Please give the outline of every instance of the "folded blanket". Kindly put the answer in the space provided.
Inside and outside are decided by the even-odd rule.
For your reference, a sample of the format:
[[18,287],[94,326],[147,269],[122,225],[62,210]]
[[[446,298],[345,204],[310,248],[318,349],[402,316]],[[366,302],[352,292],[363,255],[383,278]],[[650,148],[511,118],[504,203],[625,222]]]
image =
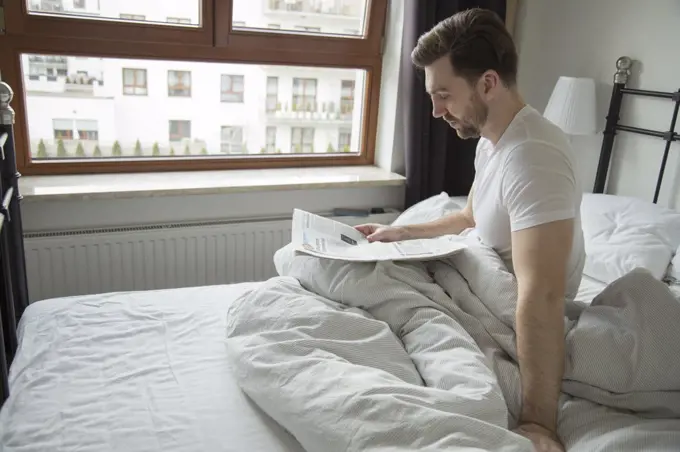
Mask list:
[[[519,415],[521,396],[514,335],[516,281],[493,251],[473,242],[469,248],[449,259],[425,263],[411,262],[350,263],[294,254],[290,246],[278,252],[275,261],[280,275],[230,305],[227,330],[227,347],[240,386],[262,409],[293,434],[307,451],[362,451],[463,450],[532,451],[530,442],[510,431]],[[680,362],[674,353],[680,338],[680,304],[664,285],[643,271],[634,271],[612,284],[575,320],[564,319],[568,334],[563,407],[572,409],[576,401],[634,412],[643,417],[680,418]],[[567,443],[578,434],[580,423],[560,417],[560,433]],[[663,445],[680,445],[680,432],[664,436]],[[634,432],[643,444],[651,433],[648,428]]]

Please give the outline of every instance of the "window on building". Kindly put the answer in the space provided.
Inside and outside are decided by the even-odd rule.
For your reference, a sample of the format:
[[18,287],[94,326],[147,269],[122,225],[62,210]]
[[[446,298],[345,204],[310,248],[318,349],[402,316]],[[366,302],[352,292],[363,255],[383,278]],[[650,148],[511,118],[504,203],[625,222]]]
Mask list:
[[146,69],[128,68],[123,68],[123,94],[128,95],[147,95],[148,91],[147,86],[147,73]]
[[276,153],[276,127],[272,126],[268,126],[266,129],[266,136],[265,153],[272,154]]
[[267,77],[266,96],[266,112],[273,112],[279,110],[278,99],[278,84],[279,82],[278,77],[270,76]]
[[244,100],[244,75],[238,75],[222,74],[221,79],[221,102],[242,103]]
[[190,24],[192,23],[191,19],[187,18],[175,17],[167,17],[166,21],[167,23],[182,24]]
[[119,15],[120,19],[126,20],[139,21],[145,21],[145,15],[131,14],[126,14],[122,13]]
[[294,29],[298,31],[308,32],[313,33],[320,33],[321,31],[321,27],[305,26],[295,26]]
[[76,120],[75,123],[77,135],[79,140],[86,140],[95,141],[99,139],[98,130],[98,120]]
[[351,140],[351,129],[340,129],[339,133],[338,152],[350,152]]
[[220,149],[222,153],[229,154],[241,154],[245,152],[245,145],[243,139],[243,128],[239,126],[221,126],[221,142]]
[[317,79],[307,78],[293,78],[293,88],[292,111],[316,111]]
[[340,112],[344,115],[352,113],[354,104],[354,100],[355,82],[352,80],[343,80],[341,83],[341,89]]
[[168,70],[168,96],[173,97],[191,97],[191,71]]
[[182,141],[184,139],[191,139],[191,121],[187,120],[169,120],[169,141],[172,142]]
[[81,140],[97,141],[99,139],[98,132],[98,120],[76,119],[62,119],[58,118],[52,120],[53,126],[53,135],[55,140],[72,140],[76,139]]
[[314,141],[315,129],[306,127],[305,128],[297,127],[293,127],[291,130],[291,153],[314,153]]
[[[168,0],[153,0],[116,2],[89,0],[22,0],[9,3],[11,15],[12,33],[0,35],[0,47],[5,58],[20,64],[3,65],[2,78],[16,84],[12,105],[16,112],[16,142],[18,170],[24,175],[121,172],[348,165],[373,165],[374,153],[382,63],[381,46],[388,0],[346,0],[354,5],[347,10],[344,0],[262,1],[263,10],[252,15],[252,0],[181,0],[182,10],[169,11]],[[354,112],[339,123],[342,81],[354,81]],[[352,131],[352,152],[339,154],[327,150],[338,148],[338,125]],[[237,139],[222,140],[222,126],[242,126],[239,155]],[[58,159],[55,137],[61,138],[71,159]],[[83,121],[55,127],[53,121],[84,115]],[[261,134],[247,128],[244,124],[259,124]],[[117,9],[105,8],[105,3],[126,3]],[[221,154],[222,144],[229,143],[228,153]],[[160,119],[164,130],[153,126]],[[85,156],[77,149],[81,141]],[[202,86],[193,89],[194,80]],[[156,157],[134,159],[130,156]]]

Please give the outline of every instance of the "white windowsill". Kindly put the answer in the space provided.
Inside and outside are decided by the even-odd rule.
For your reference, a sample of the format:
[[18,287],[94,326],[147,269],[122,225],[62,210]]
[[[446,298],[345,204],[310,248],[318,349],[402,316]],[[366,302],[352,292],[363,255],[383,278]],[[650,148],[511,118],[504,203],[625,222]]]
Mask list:
[[319,189],[328,188],[351,188],[393,186],[405,185],[405,177],[374,166],[349,166],[344,167],[298,168],[251,170],[200,171],[184,172],[142,173],[53,176],[29,176],[20,178],[20,192],[26,202],[37,201],[97,199],[118,199],[163,196],[236,193],[242,192]]

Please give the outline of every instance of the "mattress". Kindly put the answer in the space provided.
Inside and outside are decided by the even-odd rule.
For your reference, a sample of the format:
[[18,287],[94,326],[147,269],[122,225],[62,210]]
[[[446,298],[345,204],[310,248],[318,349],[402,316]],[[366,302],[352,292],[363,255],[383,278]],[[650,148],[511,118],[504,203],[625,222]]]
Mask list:
[[0,451],[59,451],[184,452],[303,451],[297,441],[252,403],[236,385],[225,357],[225,328],[226,310],[230,302],[255,287],[247,284],[85,296],[35,302],[26,311],[20,324],[20,346],[10,374],[12,393],[0,412]]

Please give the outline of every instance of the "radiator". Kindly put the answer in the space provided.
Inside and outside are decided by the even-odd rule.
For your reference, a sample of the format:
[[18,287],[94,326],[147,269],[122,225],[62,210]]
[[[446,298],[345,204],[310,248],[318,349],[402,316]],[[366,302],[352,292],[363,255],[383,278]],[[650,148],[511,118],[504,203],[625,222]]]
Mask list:
[[[194,224],[173,224],[73,231],[25,233],[26,262],[30,301],[67,296],[126,291],[163,289],[265,280],[276,275],[273,260],[274,253],[291,241],[291,218],[265,220],[209,222]],[[368,222],[389,223],[397,217],[396,211],[363,218],[335,218],[349,224]]]

